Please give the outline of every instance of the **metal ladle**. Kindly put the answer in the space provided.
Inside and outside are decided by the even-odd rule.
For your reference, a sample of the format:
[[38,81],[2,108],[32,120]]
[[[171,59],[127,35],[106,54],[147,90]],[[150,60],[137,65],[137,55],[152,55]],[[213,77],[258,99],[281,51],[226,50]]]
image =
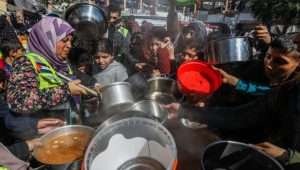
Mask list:
[[[81,84],[79,84],[79,88],[80,87],[86,90],[87,92],[96,97],[99,97],[100,94],[96,91],[92,89]],[[69,82],[73,80],[72,79],[58,72],[57,75],[63,79]]]

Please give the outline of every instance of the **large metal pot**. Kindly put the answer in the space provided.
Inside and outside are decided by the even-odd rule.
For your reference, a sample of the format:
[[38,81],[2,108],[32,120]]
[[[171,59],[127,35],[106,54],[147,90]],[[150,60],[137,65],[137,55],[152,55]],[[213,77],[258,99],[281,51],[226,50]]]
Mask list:
[[208,47],[208,57],[207,59],[210,64],[222,64],[234,62],[239,62],[248,61],[251,59],[252,53],[252,49],[250,45],[250,43],[247,37],[225,37],[227,38],[223,38],[210,41]]
[[45,164],[56,165],[66,164],[81,159],[88,144],[94,134],[94,129],[86,126],[78,125],[69,125],[62,127],[58,128],[44,135],[40,139],[42,146],[34,148],[33,155],[37,160]]
[[67,9],[65,13],[65,19],[78,31],[85,31],[89,30],[92,31],[93,36],[99,37],[105,33],[107,28],[107,20],[104,11],[100,8],[98,6],[86,3],[76,3]]
[[147,81],[148,87],[148,91],[146,95],[146,99],[157,101],[158,103],[167,104],[177,101],[175,96],[177,92],[177,85],[175,80],[165,77],[155,77],[153,78],[152,78]]
[[[177,161],[177,151],[174,139],[167,129],[159,123],[148,118],[134,117],[130,117],[113,122],[108,126],[103,127],[94,137],[90,143],[84,157],[84,169],[89,170],[102,169],[111,170],[120,169],[118,170],[141,169],[170,170],[175,168],[174,166]],[[133,145],[132,141],[137,141],[135,140],[144,141],[143,145],[139,145],[140,143],[133,142],[138,145]],[[153,143],[159,145],[161,149],[153,149]],[[99,164],[99,166],[95,168],[95,164]],[[113,140],[117,138],[122,140]],[[102,156],[103,160],[98,158]]]
[[104,86],[102,90],[102,104],[103,112],[107,114],[110,114],[123,112],[127,110],[131,107],[134,102],[134,97],[133,97],[130,84],[126,82],[117,82],[109,85]]
[[167,114],[168,114],[167,110],[166,110],[160,106],[158,102],[151,100],[143,100],[138,102],[137,102],[129,109],[131,110],[144,112],[144,113],[149,115],[154,118],[163,123],[167,118]]
[[208,145],[203,153],[202,158],[202,164],[203,170],[229,169],[240,170],[251,170],[255,169],[266,170],[282,170],[284,169],[280,163],[270,156],[261,151],[260,151],[251,145],[238,142],[230,141],[217,141]]

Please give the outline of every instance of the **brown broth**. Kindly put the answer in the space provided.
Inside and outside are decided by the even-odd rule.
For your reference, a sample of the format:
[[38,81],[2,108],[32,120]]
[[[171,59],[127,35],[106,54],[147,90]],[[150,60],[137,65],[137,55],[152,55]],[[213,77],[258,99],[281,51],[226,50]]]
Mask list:
[[85,149],[90,139],[90,135],[87,133],[71,133],[69,134],[68,134],[56,137],[46,143],[38,149],[36,151],[36,155],[39,161],[50,164],[62,164],[75,161],[82,158],[84,154]]

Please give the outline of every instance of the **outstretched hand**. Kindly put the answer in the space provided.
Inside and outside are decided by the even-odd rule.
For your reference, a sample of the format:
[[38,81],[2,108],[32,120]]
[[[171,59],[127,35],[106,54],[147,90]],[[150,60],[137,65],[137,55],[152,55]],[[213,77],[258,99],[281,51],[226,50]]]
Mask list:
[[170,103],[172,104],[162,105],[160,106],[168,111],[168,119],[173,119],[178,118],[178,111],[180,107],[180,103]]
[[223,83],[228,84],[232,86],[236,86],[239,80],[238,78],[230,74],[219,68],[213,66],[213,69],[218,71],[222,76],[222,79]]
[[286,150],[270,143],[268,142],[264,142],[262,143],[261,143],[254,145],[257,149],[262,151],[275,158],[279,157],[284,154],[285,151],[286,153]]
[[45,134],[54,129],[58,127],[60,127],[64,125],[64,121],[60,120],[61,119],[51,118],[43,118],[45,119],[40,119],[38,122],[37,127],[39,135],[40,134]]

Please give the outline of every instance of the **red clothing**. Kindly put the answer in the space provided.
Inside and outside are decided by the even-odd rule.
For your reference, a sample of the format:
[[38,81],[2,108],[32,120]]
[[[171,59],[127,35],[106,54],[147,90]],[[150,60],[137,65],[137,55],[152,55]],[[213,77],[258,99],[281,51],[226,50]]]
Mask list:
[[160,48],[158,51],[158,69],[159,69],[161,74],[169,74],[171,72],[171,68],[170,57],[169,57],[170,55],[167,49],[165,47],[164,49]]

